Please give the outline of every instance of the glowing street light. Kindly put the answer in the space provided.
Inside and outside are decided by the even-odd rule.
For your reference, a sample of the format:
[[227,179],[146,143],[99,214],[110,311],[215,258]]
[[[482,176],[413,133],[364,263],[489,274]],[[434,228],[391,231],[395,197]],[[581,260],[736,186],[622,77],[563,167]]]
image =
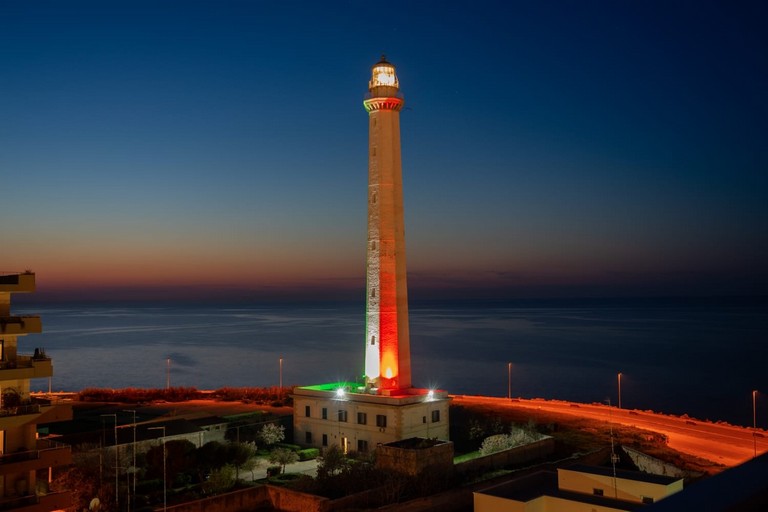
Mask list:
[[753,436],[754,458],[757,454],[756,444],[757,440],[756,433],[756,400],[757,390],[753,390],[752,393],[753,415]]
[[167,509],[167,479],[166,462],[167,458],[166,445],[166,426],[159,426],[157,427],[149,427],[148,430],[162,430],[163,456],[163,511],[165,512]]
[[620,371],[617,376],[618,388],[618,408],[620,409],[622,408],[621,401],[621,380],[622,374]]

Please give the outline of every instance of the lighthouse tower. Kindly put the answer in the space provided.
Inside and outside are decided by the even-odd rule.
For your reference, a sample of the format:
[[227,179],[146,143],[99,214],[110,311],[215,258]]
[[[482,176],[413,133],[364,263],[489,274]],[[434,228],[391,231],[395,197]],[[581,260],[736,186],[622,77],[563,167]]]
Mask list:
[[447,391],[412,387],[406,273],[399,115],[404,103],[394,66],[383,58],[373,66],[364,105],[368,115],[369,134],[368,197],[366,272],[367,277],[366,300],[365,362],[363,380],[345,381],[295,387],[292,392],[294,411],[294,442],[324,449],[336,444],[344,451],[366,452],[375,450],[378,446],[411,438],[447,440],[449,435],[449,397]]
[[373,66],[368,95],[363,103],[369,115],[368,216],[366,274],[367,278],[365,380],[369,386],[383,390],[411,388],[411,378],[403,204],[399,114],[404,104],[394,66],[383,58]]

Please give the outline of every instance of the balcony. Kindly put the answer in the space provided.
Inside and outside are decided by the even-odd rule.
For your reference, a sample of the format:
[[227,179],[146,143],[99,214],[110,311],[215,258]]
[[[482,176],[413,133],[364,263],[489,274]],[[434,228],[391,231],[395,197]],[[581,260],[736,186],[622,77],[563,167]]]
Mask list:
[[7,454],[0,454],[0,475],[26,472],[44,468],[61,466],[71,464],[71,446],[48,439],[37,439],[35,449]]
[[35,289],[35,274],[30,272],[0,272],[0,292],[33,292]]
[[53,373],[52,359],[44,356],[24,355],[18,355],[14,361],[0,361],[0,381],[9,380],[17,380],[52,377]]
[[23,400],[17,405],[12,406],[5,402],[0,409],[0,430],[16,427],[31,423],[48,423],[71,420],[72,418],[72,404],[68,403],[35,398],[31,400],[27,399]]
[[0,317],[0,334],[9,335],[23,335],[43,332],[42,331],[42,324],[39,316],[35,315],[30,315],[26,316],[4,316]]
[[30,495],[7,499],[0,498],[0,511],[12,510],[16,512],[48,512],[52,510],[60,510],[69,508],[72,504],[70,492],[58,492],[39,495]]

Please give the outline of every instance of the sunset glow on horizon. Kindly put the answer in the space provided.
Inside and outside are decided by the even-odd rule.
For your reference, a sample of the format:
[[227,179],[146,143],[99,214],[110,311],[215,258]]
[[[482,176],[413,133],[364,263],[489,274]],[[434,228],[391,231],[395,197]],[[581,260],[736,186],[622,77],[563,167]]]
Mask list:
[[758,2],[701,5],[695,10],[662,2],[533,5],[519,2],[449,3],[395,3],[400,14],[373,31],[367,22],[379,11],[376,6],[281,5],[256,2],[8,2],[0,8],[1,75],[0,88],[0,175],[3,185],[0,271],[36,271],[39,296],[152,297],[259,296],[365,299],[367,114],[359,108],[373,62],[386,52],[407,90],[402,136],[409,288],[413,297],[523,297],[765,294],[768,287],[768,181],[766,67],[758,64],[768,52],[759,21],[766,19],[768,7]]

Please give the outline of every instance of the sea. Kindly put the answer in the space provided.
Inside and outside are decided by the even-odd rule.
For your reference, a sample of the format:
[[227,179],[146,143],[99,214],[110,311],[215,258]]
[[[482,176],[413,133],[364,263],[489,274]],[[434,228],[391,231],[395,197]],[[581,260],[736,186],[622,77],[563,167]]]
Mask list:
[[[410,307],[410,338],[414,386],[442,389],[454,394],[521,397],[612,403],[619,402],[618,374],[621,373],[621,406],[751,426],[753,418],[752,390],[757,390],[755,409],[758,426],[768,427],[768,298],[703,298],[645,299],[612,299],[413,302]],[[189,386],[201,389],[248,386],[277,386],[282,376],[283,385],[306,385],[353,379],[362,375],[364,350],[364,303],[269,304],[265,303],[207,304],[147,303],[25,304],[14,313],[41,315],[44,333],[22,338],[20,352],[29,353],[40,347],[54,362],[54,377],[32,381],[33,390],[74,391],[89,387],[148,387]]]

